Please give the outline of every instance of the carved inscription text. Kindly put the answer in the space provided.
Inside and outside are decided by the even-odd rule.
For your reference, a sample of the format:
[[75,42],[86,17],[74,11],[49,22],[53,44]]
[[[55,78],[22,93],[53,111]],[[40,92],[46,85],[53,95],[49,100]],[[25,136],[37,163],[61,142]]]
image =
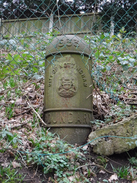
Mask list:
[[70,55],[66,55],[65,57],[60,57],[62,58],[57,59],[56,65],[52,68],[51,73],[49,77],[48,86],[51,87],[52,85],[52,81],[56,74],[58,74],[59,75],[55,78],[59,79],[58,85],[58,92],[60,96],[69,97],[71,97],[75,95],[77,91],[78,86],[78,82],[77,73],[79,73],[81,77],[83,82],[83,86],[86,87],[87,87],[87,79],[83,70],[81,67],[76,65],[74,58]]
[[88,125],[91,120],[91,113],[87,112],[73,112],[69,111],[71,112],[60,112],[46,113],[45,118],[46,122],[48,125],[53,124],[75,124],[75,125],[79,124],[83,125],[81,124],[86,125],[86,124]]

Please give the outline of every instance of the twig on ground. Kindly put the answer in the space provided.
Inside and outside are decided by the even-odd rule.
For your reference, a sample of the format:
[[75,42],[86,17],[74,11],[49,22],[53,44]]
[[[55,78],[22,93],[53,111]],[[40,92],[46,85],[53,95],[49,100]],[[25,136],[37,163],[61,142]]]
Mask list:
[[111,174],[113,174],[113,172],[111,172],[106,169],[102,166],[98,164],[94,163],[90,164],[83,165],[77,168],[78,169],[79,169],[85,166],[96,166],[102,169],[108,173]]
[[36,169],[36,170],[33,176],[33,177],[30,178],[34,178],[37,173],[38,169],[38,165]]
[[9,128],[11,128],[12,129],[21,127],[29,123],[27,122],[20,124]]
[[108,158],[105,158],[117,164],[122,165],[122,164],[115,161],[110,158],[106,157]]
[[29,106],[37,116],[40,120],[43,125],[46,126],[48,125],[42,120],[42,118],[40,116],[33,107],[33,106],[30,105],[28,101],[27,103]]
[[[86,166],[90,165],[92,164],[87,164],[85,165],[80,166],[76,169],[79,169]],[[96,174],[93,172],[91,172],[94,177],[96,177]]]
[[102,169],[108,173],[111,174],[113,174],[113,172],[111,172],[106,169],[102,166],[98,164],[94,163],[95,164],[91,164],[91,166],[96,166]]
[[20,156],[25,167],[28,169],[28,168],[20,152],[17,150],[17,152]]
[[22,115],[31,111],[31,109],[29,109],[27,110],[17,114],[13,115],[13,117],[16,117]]

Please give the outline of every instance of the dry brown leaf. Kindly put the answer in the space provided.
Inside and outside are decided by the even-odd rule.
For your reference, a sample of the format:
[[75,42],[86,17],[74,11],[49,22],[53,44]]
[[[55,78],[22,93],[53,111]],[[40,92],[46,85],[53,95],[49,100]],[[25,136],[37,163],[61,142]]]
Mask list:
[[0,114],[0,118],[1,116],[3,118],[5,114],[5,112],[1,112]]
[[88,149],[88,145],[84,145],[83,148],[83,150],[87,150]]
[[25,89],[27,90],[25,91],[31,92],[29,93],[33,92],[33,88],[29,87]]
[[17,114],[20,114],[21,113],[21,109],[16,108],[15,110],[14,108],[14,112]]
[[5,162],[1,164],[1,166],[6,168],[7,167],[9,166],[10,162]]
[[13,161],[12,164],[13,168],[17,168],[21,167],[21,165],[15,161]]
[[115,180],[118,180],[118,177],[116,173],[115,173],[112,175],[111,176],[108,181],[111,182]]
[[71,183],[75,178],[75,176],[71,176],[67,178],[70,180]]
[[8,150],[8,152],[10,156],[10,157],[14,158],[15,157],[14,153],[10,150]]
[[16,98],[16,103],[17,105],[22,104],[22,98],[18,98],[17,100]]
[[28,93],[29,99],[33,100],[36,99],[36,94],[34,93],[29,93],[29,95]]
[[106,172],[102,170],[100,170],[99,173],[105,174]]

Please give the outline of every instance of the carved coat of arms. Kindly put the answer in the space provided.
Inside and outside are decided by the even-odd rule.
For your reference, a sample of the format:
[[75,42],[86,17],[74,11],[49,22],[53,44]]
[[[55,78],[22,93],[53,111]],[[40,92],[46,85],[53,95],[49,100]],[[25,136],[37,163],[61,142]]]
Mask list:
[[60,96],[65,98],[69,98],[74,96],[77,92],[78,84],[77,73],[76,69],[75,65],[76,66],[74,58],[69,55],[66,56],[57,60],[59,69],[57,86],[57,91],[59,95]]

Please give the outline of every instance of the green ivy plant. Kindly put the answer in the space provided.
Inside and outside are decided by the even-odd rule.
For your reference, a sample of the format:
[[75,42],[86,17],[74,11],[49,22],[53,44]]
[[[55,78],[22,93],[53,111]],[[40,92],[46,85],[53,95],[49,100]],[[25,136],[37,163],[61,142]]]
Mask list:
[[1,166],[0,167],[0,182],[3,183],[19,183],[23,182],[23,178],[24,179],[26,175],[23,175],[18,172],[18,170],[14,169],[12,169],[10,165],[9,166],[5,168]]
[[101,33],[100,35],[90,36],[85,36],[85,41],[90,45],[91,49],[91,54],[93,61],[92,77],[97,85],[101,90],[104,90],[111,95],[114,95],[119,94],[124,91],[127,87],[128,83],[131,83],[131,79],[134,74],[135,74],[137,70],[136,65],[137,65],[135,52],[137,51],[136,48],[136,39],[128,37],[124,37],[121,35],[125,34],[125,33],[124,29],[121,29],[119,35],[114,35],[110,37],[110,33]]
[[[40,134],[41,136],[41,137],[36,139],[36,141],[29,139],[32,143],[34,147],[32,153],[31,153],[26,156],[28,165],[29,164],[36,164],[42,167],[45,174],[49,173],[53,172],[52,173],[56,174],[58,178],[65,177],[66,177],[65,171],[69,170],[74,172],[75,174],[75,168],[74,170],[75,165],[73,165],[73,169],[71,169],[72,165],[72,160],[70,163],[70,155],[67,153],[70,149],[70,153],[71,152],[70,148],[74,148],[73,146],[68,144],[57,137],[53,134],[49,132],[47,134],[46,130],[43,129]],[[75,162],[77,158],[80,157],[79,153],[76,151],[74,151],[74,160]],[[55,141],[55,145],[54,143]]]

